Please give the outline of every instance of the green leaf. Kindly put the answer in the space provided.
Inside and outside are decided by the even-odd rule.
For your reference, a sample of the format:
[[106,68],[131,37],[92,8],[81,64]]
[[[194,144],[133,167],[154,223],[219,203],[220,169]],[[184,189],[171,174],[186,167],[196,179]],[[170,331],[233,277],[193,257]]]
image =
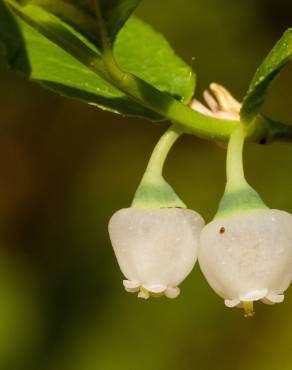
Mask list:
[[[2,2],[0,2],[0,49],[5,59],[6,64],[13,70],[18,71],[26,75],[29,79],[39,82],[44,86],[62,95],[82,100],[89,104],[97,106],[103,109],[129,116],[140,116],[153,120],[157,120],[161,119],[158,115],[140,105],[121,92],[109,83],[85,66],[85,64],[95,58],[96,54],[87,48],[86,44],[82,44],[85,48],[85,53],[83,54],[82,49],[74,49],[74,40],[73,44],[67,43],[67,48],[72,52],[76,51],[75,55],[80,61],[75,58],[17,17],[13,17]],[[51,16],[40,9],[39,8],[33,13],[39,16],[41,11],[42,17]],[[30,5],[27,11],[35,10]],[[49,19],[55,21],[54,16]],[[70,40],[72,40],[72,34],[70,34]]]
[[188,103],[194,94],[195,84],[195,75],[191,68],[182,61],[175,53],[163,36],[153,30],[153,28],[135,17],[131,17],[119,34],[114,45],[114,55],[119,65],[122,69],[135,75],[163,92],[167,93],[179,100]]
[[[46,37],[54,42],[76,58],[77,59],[86,65],[90,65],[94,61],[100,59],[100,53],[89,41],[67,24],[63,22],[59,19],[41,8],[30,4],[24,6],[20,6],[17,1],[11,0],[4,0],[8,7],[16,14]],[[2,33],[5,33],[5,27],[3,27]],[[18,38],[21,37],[18,31]]]
[[21,43],[21,35],[17,31],[14,19],[12,17],[9,12],[0,0],[0,42],[0,46],[1,52],[0,54],[1,60],[9,64],[9,62],[14,55],[18,48]]
[[[195,84],[195,75],[191,68],[187,65],[179,58],[175,54],[170,46],[163,36],[154,31],[151,27],[136,18],[132,17],[127,23],[117,38],[114,46],[115,56],[120,67],[126,71],[134,74],[143,80],[151,84],[159,90],[165,92],[182,101],[187,103],[191,98],[194,92]],[[91,24],[90,29],[94,29],[94,20],[89,20],[86,18],[78,17],[78,10],[71,5],[72,1],[68,0],[26,0],[27,5],[23,6],[17,6],[18,11],[24,19],[35,27],[46,36],[73,55],[88,66],[95,57],[91,52],[99,53],[95,46],[78,31],[80,27],[84,30],[82,25],[86,23]],[[121,8],[123,3],[127,10],[133,2],[129,1],[119,1],[107,0],[102,7],[105,10]],[[52,10],[54,14],[60,15],[64,19],[66,13],[66,20],[74,19],[75,24],[79,18],[78,29],[76,29],[41,8]],[[74,3],[84,7],[84,0],[75,0]],[[42,4],[42,8],[38,7],[31,4]],[[11,3],[15,4],[15,0],[7,0]],[[81,42],[86,45],[80,45]]]
[[241,118],[243,122],[248,123],[252,122],[259,114],[264,103],[269,89],[272,83],[282,70],[292,58],[292,29],[288,29],[271,51],[258,69],[251,83],[248,91],[243,101],[241,112]]
[[[126,115],[140,116],[154,120],[160,120],[160,116],[137,103],[90,69],[96,63],[102,64],[98,52],[91,43],[70,26],[44,10],[34,5],[18,6],[13,9],[25,20],[38,29],[37,31],[18,18],[13,18],[2,3],[0,3],[0,18],[6,21],[0,23],[0,45],[7,50],[7,62],[11,68],[23,72],[30,78],[63,95],[80,99],[108,110]],[[163,91],[185,101],[189,101],[194,89],[194,79],[191,69],[182,62],[174,53],[166,41],[151,28],[140,21],[132,18],[120,33],[116,45],[115,52],[118,62],[126,69],[136,74]],[[149,55],[144,45],[147,38],[152,42]],[[98,72],[102,75],[107,72],[101,68]],[[8,57],[9,53],[14,55],[13,59]],[[15,1],[8,3],[15,5]],[[57,46],[62,46],[65,50]],[[131,45],[131,49],[127,46]]]
[[106,25],[109,37],[113,40],[115,36],[118,32],[123,26],[126,21],[132,13],[137,7],[140,4],[141,0],[100,0],[100,6],[102,14],[105,20]]
[[14,0],[19,5],[36,5],[44,9],[58,17],[63,21],[67,23],[81,33],[87,38],[93,42],[100,48],[102,43],[102,32],[97,21],[95,6],[99,5],[100,11],[106,31],[110,41],[113,42],[117,34],[132,13],[142,0]]
[[108,35],[112,42],[118,32],[122,28],[126,21],[142,0],[99,0],[100,7],[101,11],[107,30]]

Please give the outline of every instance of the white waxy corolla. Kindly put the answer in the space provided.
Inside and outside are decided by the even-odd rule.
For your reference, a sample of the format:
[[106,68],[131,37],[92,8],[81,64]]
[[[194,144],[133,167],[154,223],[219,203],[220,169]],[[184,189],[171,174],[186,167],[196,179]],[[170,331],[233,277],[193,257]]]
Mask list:
[[199,236],[204,224],[202,217],[197,213],[191,210],[175,208],[155,208],[151,209],[135,208],[128,208],[117,211],[112,217],[109,223],[109,232],[112,244],[121,270],[127,279],[123,281],[125,289],[129,292],[138,292],[139,298],[147,298],[151,296],[159,296],[164,294],[170,298],[175,298],[180,292],[178,286],[191,271],[197,259]]
[[292,258],[292,215],[284,211],[265,209],[256,209],[248,211],[239,212],[215,219],[203,229],[200,237],[199,258],[199,264],[210,285],[224,300],[227,307],[245,307],[247,316],[252,314],[252,302],[260,300],[268,304],[278,303],[284,300],[283,292],[288,288],[291,280]]

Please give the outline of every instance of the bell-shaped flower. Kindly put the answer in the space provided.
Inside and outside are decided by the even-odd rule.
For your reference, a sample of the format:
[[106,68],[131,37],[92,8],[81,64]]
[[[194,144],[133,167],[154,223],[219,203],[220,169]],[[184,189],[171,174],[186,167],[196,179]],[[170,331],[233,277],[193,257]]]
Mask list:
[[283,211],[269,209],[264,203],[259,195],[247,182],[244,175],[242,153],[245,139],[249,128],[240,122],[230,137],[227,153],[227,181],[225,191],[220,203],[218,211],[213,221],[204,227],[200,235],[199,258],[200,267],[212,288],[225,300],[225,304],[229,307],[244,307],[246,317],[253,315],[253,302],[260,300],[269,304],[282,302],[284,298],[283,294],[290,284],[292,264],[292,215]]
[[109,232],[114,251],[121,269],[126,278],[123,282],[125,289],[129,292],[139,292],[138,297],[145,298],[152,296],[159,296],[164,294],[170,298],[175,298],[180,292],[178,286],[192,270],[197,258],[198,245],[200,232],[204,225],[202,217],[197,213],[191,210],[174,208],[148,209],[129,208],[120,210],[113,215],[109,224]]
[[143,177],[134,197],[132,207],[117,211],[112,217],[109,223],[109,232],[114,251],[121,269],[126,278],[123,283],[126,290],[130,292],[138,292],[138,296],[145,299],[151,296],[158,296],[165,295],[170,298],[175,298],[180,292],[178,286],[192,270],[197,258],[199,236],[205,222],[198,213],[187,209],[185,205],[172,188],[165,180],[162,175],[163,166],[169,150],[182,133],[173,125],[165,133],[161,138],[154,149]]
[[245,308],[247,315],[252,313],[252,306],[251,302],[259,300],[269,304],[282,302],[284,298],[283,294],[290,284],[292,265],[292,215],[284,211],[265,209],[255,209],[253,210],[240,212],[216,219],[207,225],[201,233],[199,259],[200,266],[210,285],[225,301],[226,306],[231,307],[237,306]]

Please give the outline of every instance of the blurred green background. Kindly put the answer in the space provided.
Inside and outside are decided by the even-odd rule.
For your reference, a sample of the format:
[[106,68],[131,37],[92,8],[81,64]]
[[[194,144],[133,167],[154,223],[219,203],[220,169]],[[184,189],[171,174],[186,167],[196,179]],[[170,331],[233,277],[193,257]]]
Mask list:
[[[183,284],[181,297],[173,301],[165,299],[143,301],[123,291],[122,278],[109,242],[107,231],[108,220],[115,211],[129,205],[153,147],[167,125],[152,124],[143,120],[122,118],[69,99],[59,97],[1,68],[0,75],[1,134],[0,139],[0,225],[1,239],[0,260],[0,370],[7,370],[224,370],[292,370],[292,292],[288,290],[285,303],[270,307],[258,304],[256,317],[247,321],[239,310],[225,308],[223,302],[208,286],[197,266]],[[137,13],[166,36],[174,48],[187,62],[192,64],[198,75],[197,98],[212,81],[222,83],[241,99],[257,66],[286,28],[291,26],[292,2],[282,0],[183,0],[144,0]],[[198,140],[193,137],[183,137],[172,151],[166,166],[166,177],[189,206],[202,214],[207,222],[212,219],[223,190],[225,178],[224,169],[225,151],[214,144]],[[247,145],[245,164],[248,178],[270,206],[292,212],[292,145],[280,143],[269,146]],[[292,69],[290,65],[275,84],[264,110],[274,118],[292,123],[292,108],[291,99]]]

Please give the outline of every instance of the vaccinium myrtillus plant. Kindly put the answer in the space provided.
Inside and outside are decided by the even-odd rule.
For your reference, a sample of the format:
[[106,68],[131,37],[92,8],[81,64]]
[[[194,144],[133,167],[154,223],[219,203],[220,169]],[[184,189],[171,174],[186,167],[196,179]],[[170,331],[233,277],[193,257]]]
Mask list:
[[[207,90],[204,94],[207,107],[194,98],[196,77],[192,69],[177,57],[165,39],[144,22],[132,15],[141,0],[0,0],[0,58],[13,70],[21,72],[29,78],[58,93],[119,114],[144,118],[154,122],[170,121],[171,125],[155,148],[130,208],[123,209],[114,214],[109,223],[110,237],[121,269],[126,278],[124,285],[127,291],[138,292],[139,297],[145,298],[163,295],[173,298],[180,294],[178,286],[190,272],[198,257],[201,268],[212,288],[224,299],[228,307],[244,307],[246,316],[252,316],[254,301],[261,300],[266,303],[277,303],[284,299],[283,293],[290,284],[292,267],[292,216],[284,211],[270,210],[263,202],[258,194],[245,180],[242,162],[242,149],[245,141],[264,144],[276,141],[292,141],[292,126],[272,120],[261,113],[270,85],[284,67],[292,58],[292,28],[286,31],[258,69],[241,104],[223,87],[217,84],[210,84],[212,95]],[[183,134],[195,135],[200,138],[217,142],[228,142],[227,161],[227,181],[225,192],[213,221],[205,226],[202,217],[194,211],[189,210],[162,176],[163,164],[172,145]]]

